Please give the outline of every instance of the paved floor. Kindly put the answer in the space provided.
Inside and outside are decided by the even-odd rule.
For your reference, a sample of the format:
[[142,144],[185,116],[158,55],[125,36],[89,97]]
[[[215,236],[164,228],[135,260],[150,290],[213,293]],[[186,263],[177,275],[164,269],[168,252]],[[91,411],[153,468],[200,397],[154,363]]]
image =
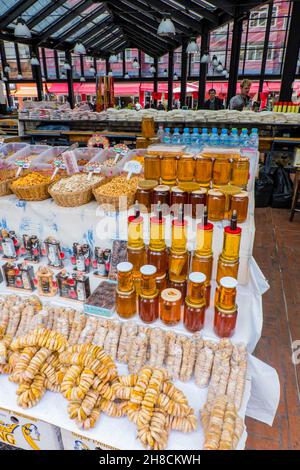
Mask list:
[[262,208],[255,211],[256,233],[254,252],[254,256],[260,267],[270,284],[270,289],[263,297],[264,323],[262,336],[254,353],[259,358],[267,362],[277,370],[281,385],[281,398],[279,408],[272,428],[252,419],[246,421],[248,432],[247,449],[300,449],[300,365],[294,366],[291,359],[292,352],[291,345],[293,341],[300,340],[300,214],[296,214],[293,223],[288,222],[289,211],[280,209]]

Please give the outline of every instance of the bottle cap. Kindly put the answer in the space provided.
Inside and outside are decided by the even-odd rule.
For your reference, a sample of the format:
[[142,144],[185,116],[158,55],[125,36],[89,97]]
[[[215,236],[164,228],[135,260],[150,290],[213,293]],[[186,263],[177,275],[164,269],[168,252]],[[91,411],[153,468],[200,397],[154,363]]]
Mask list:
[[122,262],[117,265],[117,271],[120,272],[128,272],[132,270],[133,268],[133,267],[132,263],[128,262]]
[[140,269],[140,271],[142,275],[146,275],[150,276],[155,274],[157,271],[156,267],[152,265],[143,265]]
[[173,288],[166,288],[168,289],[164,289],[161,293],[161,296],[162,300],[171,302],[175,302],[180,300],[182,295],[181,296],[181,292],[177,289]]
[[232,229],[230,226],[226,226],[228,227],[225,227],[224,232],[227,233],[232,234],[236,234],[236,235],[241,233],[242,229],[240,227],[236,227],[236,229]]
[[160,220],[160,218],[156,216],[154,216],[150,218],[150,222],[153,224],[164,224],[166,219],[163,216]]
[[154,190],[155,191],[163,191],[167,192],[170,191],[170,186],[164,185],[159,185],[155,187]]
[[189,279],[191,282],[198,283],[204,283],[206,280],[206,275],[200,272],[193,272],[189,274]]
[[212,223],[208,223],[204,225],[200,223],[197,225],[197,229],[206,230],[213,230],[213,225]]
[[236,288],[238,284],[238,282],[235,278],[231,277],[227,276],[229,277],[225,277],[221,278],[220,283],[221,286],[227,288]]
[[142,216],[136,217],[134,216],[136,215],[131,215],[133,216],[129,216],[128,219],[128,223],[141,223],[143,222],[143,218]]

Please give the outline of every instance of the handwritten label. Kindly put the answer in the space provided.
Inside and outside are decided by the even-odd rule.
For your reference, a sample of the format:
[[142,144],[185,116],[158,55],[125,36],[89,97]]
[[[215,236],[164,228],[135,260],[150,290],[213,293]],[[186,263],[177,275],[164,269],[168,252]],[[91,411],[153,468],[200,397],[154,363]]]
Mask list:
[[124,167],[124,171],[128,173],[127,178],[129,180],[131,178],[132,174],[140,174],[142,169],[142,165],[137,161],[132,160],[127,162],[126,163]]
[[16,160],[15,164],[18,168],[17,172],[16,173],[16,177],[18,177],[21,173],[22,169],[26,169],[30,168],[30,166],[31,162],[28,159],[24,158],[25,159]]

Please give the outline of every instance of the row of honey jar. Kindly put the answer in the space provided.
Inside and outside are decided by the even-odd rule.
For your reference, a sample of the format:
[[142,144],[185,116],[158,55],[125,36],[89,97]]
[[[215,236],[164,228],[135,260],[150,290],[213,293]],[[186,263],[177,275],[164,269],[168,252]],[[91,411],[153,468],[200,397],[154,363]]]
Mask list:
[[144,176],[146,180],[152,180],[161,181],[162,184],[172,185],[194,181],[205,187],[214,186],[222,186],[230,184],[246,189],[248,183],[250,167],[250,163],[248,158],[240,158],[236,159],[224,158],[212,158],[200,155],[196,156],[192,154],[185,154],[178,157],[167,155],[160,156],[146,155],[144,163]]
[[159,185],[154,181],[150,186],[150,181],[142,180],[138,186],[136,194],[136,200],[139,204],[139,210],[142,212],[154,212],[158,205],[160,205],[163,215],[171,214],[177,216],[179,207],[183,205],[185,214],[190,214],[192,218],[197,219],[201,217],[203,210],[203,206],[208,206],[208,219],[214,221],[220,221],[224,219],[230,219],[233,211],[237,211],[237,219],[238,223],[242,223],[246,221],[248,212],[249,198],[248,192],[243,190],[231,195],[227,195],[219,189],[215,189],[199,188],[190,192],[185,190],[178,186],[171,187],[167,185]]
[[[158,270],[152,265],[145,265],[140,268],[140,290],[136,292],[133,275],[133,265],[129,262],[122,262],[117,265],[118,279],[116,297],[116,312],[122,318],[128,319],[138,314],[141,320],[146,323],[152,323],[159,319],[167,326],[173,326],[178,324],[183,320],[184,327],[190,332],[198,332],[204,327],[207,304],[206,297],[206,275],[200,272],[193,272],[189,274],[187,284],[186,295],[177,288],[158,285],[156,275]],[[229,337],[234,334],[237,316],[236,295],[237,280],[229,277],[225,277],[220,280],[220,285],[216,288],[215,303],[214,330],[219,337]]]

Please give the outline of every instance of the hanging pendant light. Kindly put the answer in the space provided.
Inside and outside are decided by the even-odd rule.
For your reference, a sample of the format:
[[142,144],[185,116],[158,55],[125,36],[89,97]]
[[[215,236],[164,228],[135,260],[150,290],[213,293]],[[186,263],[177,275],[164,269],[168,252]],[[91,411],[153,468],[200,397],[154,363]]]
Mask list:
[[96,70],[94,66],[92,64],[89,69],[89,72],[94,76],[96,74]]
[[75,45],[74,49],[74,53],[82,55],[86,54],[86,50],[84,45],[80,42],[77,42]]
[[210,57],[208,52],[206,53],[204,53],[201,58],[200,61],[203,64],[208,64],[210,61]]
[[127,71],[124,76],[125,79],[129,79],[130,77]]
[[4,68],[4,72],[8,74],[9,74],[11,70],[9,65],[7,63]]
[[216,68],[217,73],[218,72],[223,72],[223,66],[220,60]]
[[109,58],[109,63],[114,63],[118,62],[118,58],[116,54],[114,53],[112,53]]
[[151,65],[149,70],[151,74],[155,74],[156,70],[155,66],[153,65]]
[[188,44],[186,49],[186,53],[191,54],[199,53],[199,47],[196,41],[196,38],[191,38],[190,42]]
[[14,28],[14,35],[15,37],[26,38],[31,38],[31,32],[27,25],[25,21],[24,21],[21,17],[17,19],[17,22]]
[[80,78],[80,82],[85,82],[86,80],[84,76],[81,76]]
[[71,65],[66,61],[65,60],[63,67],[64,70],[71,70]]
[[140,66],[137,58],[135,57],[132,63],[132,67],[136,69],[138,69]]
[[111,69],[108,73],[108,77],[113,77],[113,73]]
[[40,65],[39,61],[35,54],[32,54],[31,59],[31,65],[38,66]]
[[17,80],[22,80],[23,79],[23,75],[22,74],[18,74],[17,76]]
[[160,36],[173,36],[177,33],[176,32],[174,24],[171,19],[171,15],[169,14],[165,14],[164,18],[161,21],[158,27],[157,34]]
[[168,76],[168,70],[166,69],[164,69],[163,76],[166,77]]
[[176,72],[175,72],[173,77],[174,81],[177,81],[178,80],[178,76]]
[[211,65],[212,63],[212,66],[216,68],[219,64],[219,63],[218,59],[216,55],[213,55]]

